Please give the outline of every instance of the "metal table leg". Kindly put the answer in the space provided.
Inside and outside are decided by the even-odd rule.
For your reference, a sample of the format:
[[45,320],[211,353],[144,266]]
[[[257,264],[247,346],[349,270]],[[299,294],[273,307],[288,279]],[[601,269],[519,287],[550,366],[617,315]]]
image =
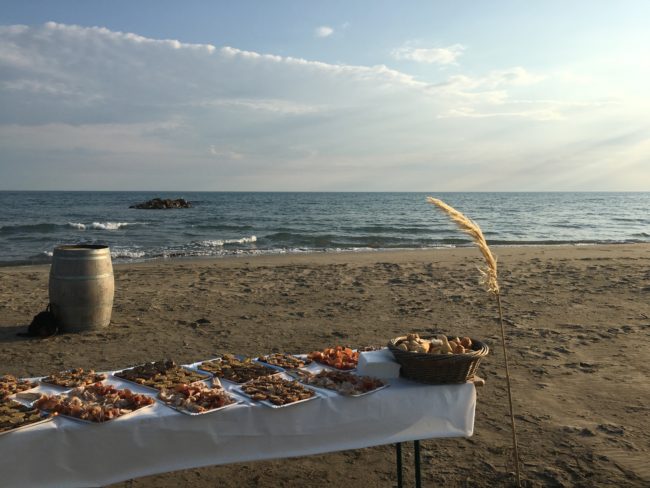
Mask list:
[[397,487],[402,488],[403,484],[402,473],[402,447],[401,443],[395,443],[396,451],[396,455],[397,477]]
[[421,478],[420,455],[420,441],[415,439],[414,444],[414,448],[415,470],[415,478],[416,488],[421,488]]

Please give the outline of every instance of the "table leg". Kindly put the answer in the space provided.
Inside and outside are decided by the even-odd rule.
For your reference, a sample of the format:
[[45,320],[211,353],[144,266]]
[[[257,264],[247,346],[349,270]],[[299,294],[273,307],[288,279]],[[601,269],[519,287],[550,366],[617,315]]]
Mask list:
[[415,439],[414,444],[414,448],[415,470],[415,476],[416,488],[421,488],[421,478],[420,455],[420,441]]
[[402,488],[403,484],[402,473],[402,447],[401,443],[395,443],[396,451],[396,455],[397,477],[397,487]]

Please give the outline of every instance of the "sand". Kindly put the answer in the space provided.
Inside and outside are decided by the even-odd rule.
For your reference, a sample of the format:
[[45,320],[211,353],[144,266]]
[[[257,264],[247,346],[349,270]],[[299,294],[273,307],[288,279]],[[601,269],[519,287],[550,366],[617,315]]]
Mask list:
[[[477,285],[480,256],[475,248],[462,249],[235,258],[215,260],[172,260],[114,266],[116,291],[112,324],[105,330],[61,335],[44,340],[16,336],[47,303],[48,266],[0,268],[0,372],[31,377],[70,367],[116,369],[170,356],[179,362],[191,362],[225,352],[257,355],[274,351],[305,352],[339,343],[354,346],[383,345],[391,338],[410,331],[470,335],[488,342],[492,351],[478,370],[488,383],[479,389],[474,437],[467,439],[427,440],[423,442],[423,486],[502,486],[511,481],[513,468],[504,369],[498,331],[498,316],[493,299]],[[637,245],[493,248],[499,260],[523,476],[526,486],[650,486],[650,435],[646,424],[650,414],[649,358],[650,340],[650,245]],[[117,487],[238,486],[339,486],[352,483],[368,486],[395,486],[394,451],[391,445],[294,459],[211,467],[153,476],[113,485]],[[412,446],[406,446],[407,486],[412,486]]]

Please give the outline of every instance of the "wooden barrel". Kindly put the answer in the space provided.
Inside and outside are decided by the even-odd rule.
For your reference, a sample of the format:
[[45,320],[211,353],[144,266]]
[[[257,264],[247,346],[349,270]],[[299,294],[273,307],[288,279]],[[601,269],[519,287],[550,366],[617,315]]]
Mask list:
[[65,245],[54,249],[49,281],[49,297],[52,311],[57,319],[63,331],[81,331],[106,327],[110,324],[114,294],[114,278],[109,246],[93,245]]

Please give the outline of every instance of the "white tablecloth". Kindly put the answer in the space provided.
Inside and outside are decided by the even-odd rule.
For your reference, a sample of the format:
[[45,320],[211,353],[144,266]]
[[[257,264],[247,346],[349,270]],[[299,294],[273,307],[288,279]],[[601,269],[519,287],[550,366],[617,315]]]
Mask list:
[[[429,386],[395,378],[390,387],[362,397],[350,398],[327,392],[322,397],[296,405],[277,409],[254,403],[246,403],[200,416],[187,416],[158,403],[126,417],[98,425],[82,423],[60,417],[52,421],[0,436],[0,485],[4,487],[68,486],[73,487],[101,486],[147,475],[203,466],[316,454],[428,438],[472,436],[477,393],[473,384]],[[109,383],[143,392],[152,392],[111,377]]]

